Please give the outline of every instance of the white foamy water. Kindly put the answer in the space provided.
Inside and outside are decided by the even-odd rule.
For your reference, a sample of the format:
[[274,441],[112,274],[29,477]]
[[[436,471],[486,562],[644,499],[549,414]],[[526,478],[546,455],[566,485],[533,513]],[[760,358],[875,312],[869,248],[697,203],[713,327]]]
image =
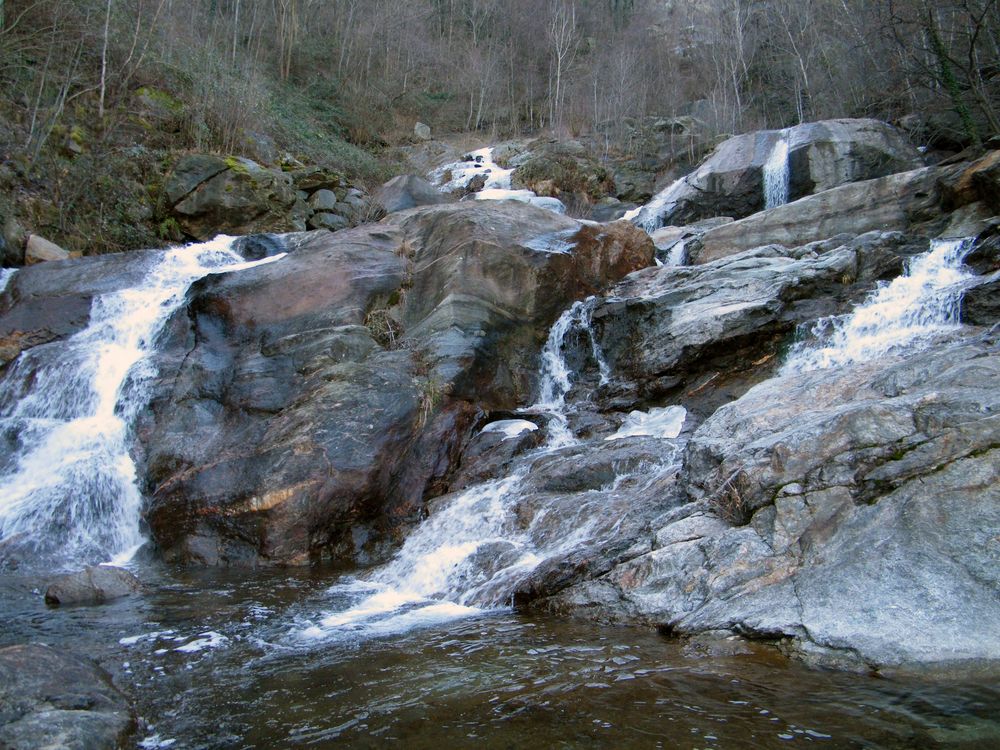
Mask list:
[[0,294],[4,291],[9,282],[16,273],[16,269],[0,268]]
[[663,219],[676,206],[677,200],[683,193],[688,184],[689,175],[676,180],[657,194],[646,204],[624,214],[623,219],[631,221],[648,233],[652,233],[663,225]]
[[[567,334],[582,327],[589,336],[604,378],[608,370],[589,328],[593,298],[572,304],[553,325],[541,355],[539,400],[524,411],[548,416],[546,443],[528,455],[521,467],[504,478],[480,484],[438,501],[429,518],[410,534],[399,553],[390,562],[362,580],[350,579],[330,590],[331,596],[348,603],[293,631],[292,637],[297,640],[378,637],[474,615],[489,609],[508,605],[515,585],[544,560],[563,554],[592,538],[600,514],[578,504],[571,513],[550,511],[544,504],[525,513],[522,486],[527,476],[527,460],[578,443],[568,425],[565,400],[575,376],[563,355]],[[538,428],[528,420],[501,420],[487,425],[483,432],[497,432],[507,439]],[[603,495],[596,491],[594,502],[603,503]]]
[[474,200],[513,200],[526,203],[561,214],[566,212],[565,205],[557,198],[539,196],[529,189],[512,189],[513,168],[507,169],[501,168],[494,160],[492,147],[487,147],[469,153],[463,161],[446,164],[433,171],[429,177],[431,182],[437,185],[439,190],[448,193],[466,188],[470,181],[482,175],[486,180],[482,189],[473,194]]
[[763,190],[765,201],[765,208],[769,209],[788,203],[790,186],[789,146],[786,133],[782,131],[772,148],[768,158],[763,167]]
[[964,283],[973,274],[962,262],[972,247],[972,239],[932,240],[930,250],[910,260],[903,275],[888,283],[882,283],[865,302],[848,315],[820,319],[811,329],[811,339],[794,344],[781,373],[791,374],[873,360],[882,356],[920,347],[934,337],[960,327],[960,304]]
[[0,542],[11,541],[55,565],[127,560],[144,541],[139,528],[141,499],[129,450],[133,420],[149,400],[151,383],[156,373],[151,361],[155,340],[167,319],[182,303],[190,283],[212,272],[235,271],[279,259],[280,255],[248,263],[231,249],[232,238],[221,237],[209,242],[167,251],[158,257],[139,286],[93,298],[89,326],[66,340],[38,346],[23,353],[0,383],[0,435],[13,441],[14,451],[0,466]]

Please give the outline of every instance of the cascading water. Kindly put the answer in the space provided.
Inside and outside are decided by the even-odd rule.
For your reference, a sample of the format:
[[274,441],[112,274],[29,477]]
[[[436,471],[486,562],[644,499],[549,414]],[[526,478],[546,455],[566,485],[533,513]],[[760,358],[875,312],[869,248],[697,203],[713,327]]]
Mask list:
[[623,214],[623,219],[631,221],[648,233],[652,233],[663,225],[663,219],[675,206],[678,198],[683,192],[691,176],[685,176],[676,180],[656,195],[646,204]]
[[513,200],[524,202],[562,214],[566,212],[565,205],[557,198],[539,196],[529,189],[512,189],[512,176],[515,170],[501,168],[494,160],[492,147],[487,147],[468,153],[463,161],[446,164],[433,171],[429,176],[431,182],[437,184],[440,191],[449,193],[467,188],[472,179],[481,176],[486,180],[483,187],[473,194],[476,200]]
[[973,274],[962,262],[972,247],[972,239],[933,240],[929,251],[910,259],[903,275],[879,286],[865,302],[848,315],[819,319],[812,328],[810,339],[794,344],[781,374],[791,374],[873,360],[881,356],[921,346],[936,336],[960,327],[960,305],[964,282]]
[[16,272],[16,269],[0,268],[0,294],[4,291],[10,280]]
[[150,360],[156,338],[168,318],[182,303],[190,283],[212,272],[234,271],[279,259],[279,255],[248,263],[231,248],[232,238],[222,236],[212,241],[163,252],[138,286],[94,298],[88,327],[66,340],[38,346],[23,353],[6,374],[0,392],[0,437],[15,448],[0,464],[0,542],[31,551],[33,561],[58,566],[128,559],[144,541],[140,531],[141,499],[129,450],[133,420],[148,401],[155,370]]
[[[335,586],[329,593],[342,607],[296,631],[298,638],[370,637],[406,631],[414,627],[464,617],[507,604],[517,583],[542,561],[568,551],[591,538],[598,514],[579,503],[571,514],[561,510],[556,520],[544,506],[534,511],[526,524],[518,510],[526,499],[521,491],[533,459],[579,443],[569,428],[565,408],[573,373],[563,355],[566,336],[575,329],[583,328],[588,333],[603,382],[611,375],[589,328],[594,297],[574,303],[553,325],[541,355],[539,400],[522,411],[526,414],[545,414],[548,418],[547,442],[527,455],[507,477],[471,487],[442,501],[427,520],[412,532],[394,559],[363,580],[351,578]],[[502,427],[493,431],[512,439],[526,430],[521,420],[504,420]],[[676,457],[676,446],[671,446],[664,461],[671,463]],[[647,472],[649,482],[658,474]]]
[[770,209],[787,203],[789,199],[790,185],[789,146],[786,133],[782,130],[772,148],[763,168],[763,189],[766,209]]

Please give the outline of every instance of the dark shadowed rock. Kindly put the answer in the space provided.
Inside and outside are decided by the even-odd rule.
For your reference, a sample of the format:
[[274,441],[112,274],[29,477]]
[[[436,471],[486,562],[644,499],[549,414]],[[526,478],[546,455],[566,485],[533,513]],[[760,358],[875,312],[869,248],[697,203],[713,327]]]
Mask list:
[[92,663],[44,645],[19,645],[0,649],[0,747],[16,750],[37,750],[41,748],[65,748],[69,750],[111,750],[124,746],[134,730],[135,722],[125,698],[112,684],[109,675]]
[[167,558],[211,564],[300,563],[319,556],[358,563],[381,559],[422,512],[424,498],[442,492],[480,409],[511,409],[533,386],[537,352],[552,322],[570,301],[652,262],[652,242],[631,225],[589,226],[524,204],[479,202],[422,208],[394,214],[383,223],[343,231],[284,236],[289,253],[283,260],[237,273],[208,276],[191,287],[188,306],[168,323],[159,364],[161,379],[150,411],[139,423],[143,481],[151,497],[147,517],[154,536]]
[[81,571],[62,576],[53,581],[47,588],[45,594],[45,602],[51,605],[100,604],[141,591],[142,586],[138,578],[129,571],[117,567],[100,565],[89,567]]
[[167,179],[164,188],[169,210],[186,234],[197,239],[206,240],[220,233],[246,234],[258,231],[280,231],[290,228],[290,211],[297,199],[291,177],[283,172],[267,169],[246,158],[223,158],[206,155],[190,155],[181,159]]

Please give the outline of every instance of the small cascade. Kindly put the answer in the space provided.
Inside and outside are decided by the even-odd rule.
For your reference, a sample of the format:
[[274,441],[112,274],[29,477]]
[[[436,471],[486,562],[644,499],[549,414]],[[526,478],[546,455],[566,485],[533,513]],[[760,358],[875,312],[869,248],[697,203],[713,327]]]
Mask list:
[[687,257],[686,241],[682,239],[677,241],[669,250],[664,265],[674,267],[686,265]]
[[503,169],[493,159],[493,148],[487,147],[470,152],[463,161],[446,164],[431,173],[430,180],[437,185],[442,192],[450,192],[465,188],[472,179],[481,175],[485,177],[484,190],[511,190],[511,180],[514,169]]
[[920,348],[934,337],[960,327],[960,305],[964,282],[973,274],[962,262],[972,247],[973,239],[932,240],[930,250],[909,260],[903,275],[888,283],[881,283],[866,301],[849,314],[819,319],[812,327],[809,338],[794,345],[781,372],[786,375],[874,360],[882,356]]
[[0,268],[0,293],[3,293],[10,281],[16,273],[16,269]]
[[249,263],[231,249],[232,238],[221,237],[209,242],[163,252],[147,272],[142,285],[94,298],[88,327],[66,340],[38,346],[23,353],[6,374],[0,392],[0,438],[13,449],[0,463],[0,540],[32,551],[34,560],[57,566],[128,559],[144,541],[139,529],[141,499],[129,450],[134,419],[150,398],[150,387],[156,373],[150,359],[158,335],[170,315],[182,304],[189,284],[211,272],[233,271],[276,260],[280,255]]
[[[680,454],[679,444],[665,444],[663,462],[621,475],[607,488],[589,493],[570,504],[553,507],[524,487],[533,461],[558,449],[580,444],[570,431],[564,407],[574,376],[562,353],[569,332],[583,328],[588,332],[594,297],[574,303],[554,324],[541,354],[539,401],[522,411],[549,416],[547,442],[519,460],[508,476],[468,488],[439,502],[428,519],[412,532],[395,558],[363,579],[350,578],[329,590],[337,608],[315,621],[300,625],[292,634],[295,639],[362,638],[394,634],[508,605],[518,583],[543,561],[565,553],[594,538],[603,526],[620,522],[618,515],[609,520],[596,509],[606,507],[609,493],[617,492],[621,484],[652,484],[666,471],[675,471]],[[684,419],[684,410],[673,408],[668,413],[632,414],[631,432],[614,435],[619,438],[635,435],[676,436]],[[514,436],[535,426],[519,420],[504,420],[488,431]],[[602,372],[602,381],[611,375],[592,336],[593,352]]]
[[566,212],[565,205],[557,198],[539,196],[531,190],[523,189],[517,190],[512,188],[512,177],[514,169],[503,169],[493,160],[493,147],[487,147],[468,153],[463,161],[446,164],[433,171],[429,176],[430,181],[438,186],[441,192],[449,193],[465,189],[474,178],[482,176],[486,179],[482,188],[472,195],[477,200],[513,200],[527,203],[562,214]]
[[591,328],[591,317],[596,297],[590,297],[582,301],[577,301],[564,312],[550,330],[549,336],[542,351],[538,401],[523,411],[546,414],[550,417],[548,447],[552,449],[573,445],[576,441],[569,428],[565,408],[565,399],[572,386],[572,371],[563,354],[566,337],[571,330],[583,330],[589,338],[592,354],[599,370],[600,385],[606,385],[610,380],[610,368]]
[[789,201],[790,182],[789,147],[786,131],[781,131],[778,138],[772,148],[763,168],[763,190],[765,201],[765,209],[770,209],[784,204]]
[[676,205],[678,197],[682,194],[688,182],[689,177],[685,176],[676,180],[663,190],[657,194],[646,204],[626,213],[622,218],[631,221],[648,233],[652,233],[663,225],[663,218],[672,211]]

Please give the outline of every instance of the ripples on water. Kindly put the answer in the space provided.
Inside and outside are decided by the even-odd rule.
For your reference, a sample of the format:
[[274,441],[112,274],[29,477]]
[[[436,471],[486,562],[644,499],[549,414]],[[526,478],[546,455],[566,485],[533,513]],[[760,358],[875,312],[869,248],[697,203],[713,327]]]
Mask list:
[[1,644],[42,641],[95,657],[133,699],[147,725],[138,738],[148,747],[200,748],[337,747],[378,748],[391,742],[409,748],[475,747],[480,748],[762,748],[795,746],[911,748],[1000,746],[995,706],[1000,705],[1000,679],[936,683],[811,670],[761,649],[675,642],[651,632],[497,612],[381,638],[347,637],[334,641],[304,643],[293,634],[314,612],[337,606],[336,574],[326,571],[281,572],[167,571],[152,568],[138,571],[152,585],[149,594],[99,607],[46,609],[31,581],[8,580],[0,590]]

